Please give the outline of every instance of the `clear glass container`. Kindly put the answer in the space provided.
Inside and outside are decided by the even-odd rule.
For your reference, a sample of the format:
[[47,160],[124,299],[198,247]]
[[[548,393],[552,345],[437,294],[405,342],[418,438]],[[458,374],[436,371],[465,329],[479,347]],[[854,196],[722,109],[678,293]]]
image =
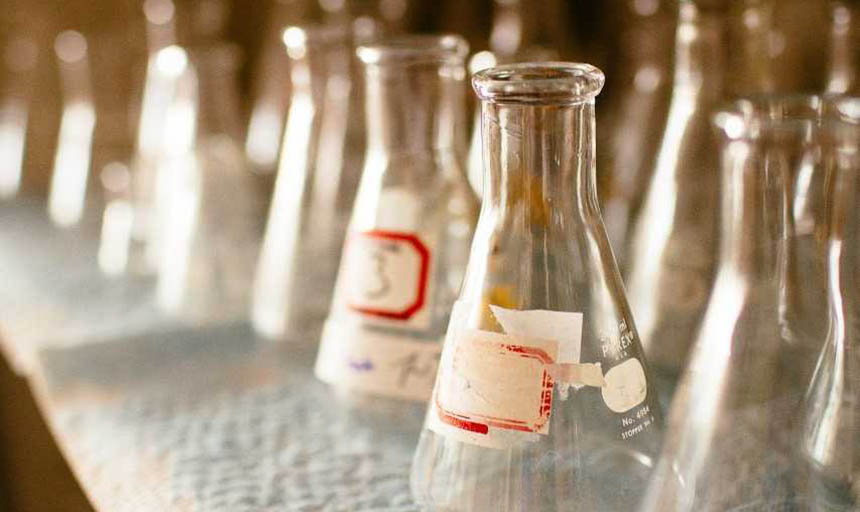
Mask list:
[[333,386],[343,405],[358,418],[376,426],[380,437],[387,442],[414,442],[432,387],[442,338],[463,277],[479,205],[467,181],[454,142],[466,75],[464,65],[468,45],[458,36],[408,36],[362,47],[357,52],[365,67],[367,134],[367,152],[362,176],[343,250],[335,291],[316,362],[316,376]]
[[[815,174],[829,174],[857,145],[856,125],[853,140],[840,135],[842,147],[836,151],[828,120],[829,103],[818,97],[766,97],[739,101],[713,117],[722,137],[722,186],[721,237],[717,277],[686,368],[672,402],[663,451],[641,512],[755,510],[806,510],[806,475],[800,460],[798,436],[803,414],[798,413],[809,378],[798,372],[815,360],[815,347],[820,347],[822,339],[808,340],[807,350],[798,350],[785,335],[786,294],[824,286],[827,278],[818,267],[806,266],[803,283],[791,282],[786,270],[797,250],[796,190],[809,166]],[[805,316],[803,322],[817,322],[816,316]],[[827,224],[822,214],[814,222]]]
[[255,276],[252,319],[255,330],[268,339],[317,340],[329,306],[344,236],[360,176],[364,147],[361,103],[364,88],[355,79],[354,43],[373,37],[374,24],[357,23],[351,28],[347,25],[320,25],[288,27],[282,35],[289,61],[292,95],[263,245]]
[[858,68],[860,68],[860,34],[860,6],[855,1],[831,0],[829,4],[830,24],[829,50],[826,89],[828,93],[848,94],[857,95],[860,91],[860,78],[858,78]]
[[608,76],[611,86],[608,97],[598,102],[603,113],[598,124],[598,137],[603,143],[598,145],[598,163],[602,173],[598,178],[598,193],[605,222],[619,266],[624,270],[624,259],[631,223],[640,210],[648,183],[651,177],[663,127],[665,126],[672,83],[672,48],[677,10],[672,2],[658,1],[618,0],[612,3],[620,19],[619,41],[613,60],[616,69]]
[[654,388],[599,211],[595,182],[594,99],[603,85],[603,74],[591,65],[564,63],[504,65],[477,73],[472,82],[481,100],[485,171],[485,195],[463,286],[451,315],[434,392],[413,463],[410,483],[415,499],[429,510],[510,511],[630,511],[644,487],[659,441],[661,416]]
[[[757,48],[766,26],[762,20],[766,18],[755,0],[734,3],[685,0],[681,2],[676,36],[674,80],[668,115],[655,163],[639,214],[634,222],[625,259],[627,290],[649,360],[660,375],[673,379],[680,373],[712,286],[717,256],[719,186],[718,145],[709,120],[714,108],[727,96],[758,93],[769,90],[770,85],[766,55],[749,50],[747,45]],[[761,22],[750,26],[744,25],[744,14]],[[747,56],[746,60],[738,61],[738,55]]]
[[272,12],[269,17],[254,75],[253,96],[253,105],[251,109],[245,144],[245,153],[257,172],[272,173],[276,171],[290,95],[290,76],[289,61],[285,54],[282,36],[285,28],[302,23],[309,10],[309,0],[278,0],[271,5]]
[[39,49],[36,41],[28,36],[10,31],[7,37],[0,38],[0,99],[0,200],[11,198],[18,194],[21,183],[24,165],[25,147],[29,122],[37,62],[39,55]]
[[63,107],[47,205],[50,218],[57,226],[68,227],[77,224],[83,216],[89,178],[96,116],[88,44],[87,40],[80,32],[69,30],[61,32],[55,39],[54,48],[60,73],[63,95]]
[[826,154],[831,186],[828,203],[829,229],[826,244],[826,281],[829,327],[806,400],[806,419],[803,434],[803,450],[811,465],[813,480],[812,492],[814,506],[823,511],[851,511],[860,508],[860,382],[860,268],[860,218],[856,210],[860,197],[860,98],[834,99],[830,113],[817,133],[816,144]]
[[166,112],[166,138],[172,141],[168,150],[159,155],[155,165],[154,202],[154,228],[147,243],[157,271],[156,293],[158,305],[166,312],[192,324],[229,323],[247,318],[250,305],[251,286],[263,227],[265,202],[263,185],[245,166],[240,144],[241,138],[237,76],[240,60],[239,48],[224,44],[197,47],[187,52],[177,47],[168,47],[171,67],[175,65],[178,79],[176,94]]

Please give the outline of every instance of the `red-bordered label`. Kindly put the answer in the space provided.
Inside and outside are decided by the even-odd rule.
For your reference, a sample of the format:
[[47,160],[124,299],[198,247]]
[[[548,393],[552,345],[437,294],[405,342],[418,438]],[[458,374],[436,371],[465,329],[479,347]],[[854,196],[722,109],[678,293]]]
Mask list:
[[555,344],[548,340],[530,339],[528,345],[513,343],[518,337],[480,331],[467,331],[457,344],[449,364],[443,367],[434,401],[439,422],[470,433],[487,435],[494,429],[543,434],[547,433],[552,406],[553,380],[545,366],[552,364],[557,350]]
[[350,237],[346,247],[346,270],[348,274],[346,303],[348,308],[361,314],[402,321],[408,321],[425,306],[430,263],[430,251],[415,234],[378,230],[359,232]]

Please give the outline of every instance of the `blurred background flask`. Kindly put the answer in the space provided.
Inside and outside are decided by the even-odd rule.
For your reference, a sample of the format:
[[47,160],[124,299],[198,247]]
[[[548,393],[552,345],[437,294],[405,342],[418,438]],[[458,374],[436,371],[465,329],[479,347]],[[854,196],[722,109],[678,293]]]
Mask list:
[[265,203],[263,186],[245,165],[241,145],[241,129],[236,77],[240,61],[239,49],[229,44],[208,44],[186,51],[174,46],[165,49],[178,77],[176,94],[166,111],[165,135],[171,142],[170,150],[161,154],[156,163],[154,236],[148,242],[156,258],[158,303],[161,308],[194,324],[237,321],[246,318],[249,307],[251,284],[262,232]]
[[39,49],[36,41],[29,36],[9,30],[8,34],[0,40],[0,75],[2,79],[0,83],[0,200],[14,197],[19,191],[24,167],[25,145],[27,138],[28,123],[32,106],[32,100]]
[[654,389],[598,208],[595,181],[594,99],[603,85],[603,73],[587,64],[536,63],[501,66],[477,73],[472,81],[482,101],[485,173],[485,195],[464,284],[452,313],[433,396],[412,467],[411,484],[415,499],[430,510],[497,511],[630,511],[644,487],[658,444],[661,418]]
[[[791,205],[794,186],[806,167],[814,166],[816,172],[827,172],[835,154],[831,152],[815,164],[812,159],[829,149],[821,143],[819,125],[823,106],[819,97],[770,97],[739,101],[714,117],[722,138],[722,214],[719,263],[715,282],[689,361],[672,402],[664,448],[641,512],[749,510],[780,510],[804,491],[805,479],[797,469],[797,431],[802,419],[798,412],[808,381],[797,376],[816,357],[811,350],[795,351],[784,334],[785,287],[797,285],[787,281],[787,263],[796,250],[794,216]],[[820,286],[826,278],[816,267],[808,266],[806,286]]]
[[56,37],[54,47],[59,67],[63,93],[63,107],[48,199],[48,211],[51,219],[57,226],[68,227],[77,224],[83,216],[90,172],[94,130],[96,125],[96,112],[92,87],[88,41],[79,31],[66,30]]
[[832,93],[856,95],[860,94],[860,78],[858,78],[858,68],[860,68],[860,31],[860,4],[851,0],[831,0],[829,4],[830,26],[829,51],[826,88],[827,92]]
[[293,26],[283,31],[283,41],[289,60],[292,95],[264,240],[256,272],[251,319],[257,332],[270,339],[317,340],[329,305],[344,235],[361,173],[363,119],[361,109],[362,90],[354,79],[354,43],[373,37],[375,25],[357,22],[352,26],[344,24]]
[[653,172],[662,129],[665,125],[672,84],[672,42],[675,32],[676,9],[673,3],[659,0],[617,0],[612,3],[618,13],[618,42],[613,60],[615,67],[607,99],[598,102],[600,107],[606,105],[598,123],[598,139],[604,143],[598,145],[598,189],[604,220],[619,266],[624,269],[624,255],[631,222],[640,210],[647,186]]
[[860,507],[860,373],[860,252],[860,216],[856,213],[860,200],[860,100],[854,97],[835,101],[831,116],[820,131],[818,139],[828,155],[831,172],[830,229],[827,241],[827,303],[829,307],[829,328],[806,400],[806,421],[803,437],[803,449],[812,466],[813,486],[813,510],[828,511],[853,511]]
[[[712,285],[717,255],[719,183],[718,147],[709,119],[716,105],[727,95],[768,91],[770,86],[766,55],[749,49],[759,47],[766,29],[764,7],[752,0],[734,3],[685,0],[680,3],[679,19],[676,35],[674,83],[665,128],[639,216],[635,221],[626,258],[626,285],[645,349],[656,372],[674,379],[681,370]],[[756,22],[747,26],[744,16]]]
[[453,141],[465,85],[466,42],[456,35],[408,37],[359,48],[358,55],[364,64],[366,83],[367,151],[363,173],[344,248],[334,296],[316,362],[316,375],[339,391],[354,412],[378,425],[377,432],[388,442],[400,440],[410,444],[419,427],[432,386],[444,331],[463,277],[479,205],[466,179]]
[[[530,61],[548,61],[557,60],[570,50],[571,44],[564,3],[554,0],[542,2],[528,2],[521,0],[494,0],[492,4],[492,23],[488,41],[490,49],[476,53],[469,59],[469,70],[471,74],[496,65]],[[468,152],[467,169],[468,179],[480,198],[483,176],[480,103],[476,103]]]

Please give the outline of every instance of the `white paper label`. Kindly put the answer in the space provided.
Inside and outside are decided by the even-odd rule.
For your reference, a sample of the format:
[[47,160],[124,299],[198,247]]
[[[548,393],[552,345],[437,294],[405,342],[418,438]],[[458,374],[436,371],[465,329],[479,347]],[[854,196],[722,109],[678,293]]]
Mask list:
[[343,272],[339,279],[344,279],[346,308],[365,317],[376,318],[398,323],[406,323],[418,329],[426,328],[430,321],[427,307],[430,264],[430,251],[415,234],[377,230],[355,233],[350,237],[345,247]]
[[647,394],[647,383],[643,365],[635,358],[631,358],[607,371],[604,377],[607,385],[601,389],[603,399],[609,409],[617,413],[623,413],[642,403],[645,399]]
[[431,394],[436,374],[441,347],[439,342],[417,340],[395,335],[373,331],[363,326],[361,319],[329,319],[325,324],[315,369],[316,376],[329,384],[351,388],[375,394],[414,400],[427,400]]
[[558,342],[534,337],[516,336],[471,329],[465,329],[459,333],[452,349],[444,354],[436,389],[429,427],[433,430],[471,443],[490,447],[503,448],[526,439],[536,439],[535,435],[548,433],[553,391],[553,380],[545,366],[554,363],[557,356]]
[[428,421],[428,427],[437,433],[473,444],[494,448],[507,448],[526,441],[535,441],[548,432],[554,385],[558,383],[561,400],[566,399],[568,386],[582,387],[586,385],[600,387],[606,385],[600,365],[595,363],[579,364],[583,317],[581,313],[540,310],[518,311],[491,305],[491,310],[504,330],[505,334],[466,328],[466,321],[470,309],[467,303],[459,302],[455,305]]

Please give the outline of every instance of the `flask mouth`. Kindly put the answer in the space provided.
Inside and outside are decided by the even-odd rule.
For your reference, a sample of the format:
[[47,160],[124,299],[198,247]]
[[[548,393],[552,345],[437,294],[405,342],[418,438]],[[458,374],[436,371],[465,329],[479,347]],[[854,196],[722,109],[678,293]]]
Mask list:
[[712,120],[717,131],[729,140],[755,140],[771,134],[836,130],[850,130],[855,133],[860,129],[860,98],[840,95],[798,95],[762,95],[743,98],[730,102],[714,114]]
[[473,88],[481,100],[497,103],[528,104],[565,104],[591,101],[602,89],[604,82],[604,76],[601,70],[589,64],[562,62],[544,62],[503,65],[483,70],[475,74],[472,79]]
[[468,43],[462,37],[451,34],[443,34],[441,35],[415,35],[398,37],[359,47],[356,52],[360,60],[365,64],[371,65],[390,64],[443,63],[463,63],[469,51]]

